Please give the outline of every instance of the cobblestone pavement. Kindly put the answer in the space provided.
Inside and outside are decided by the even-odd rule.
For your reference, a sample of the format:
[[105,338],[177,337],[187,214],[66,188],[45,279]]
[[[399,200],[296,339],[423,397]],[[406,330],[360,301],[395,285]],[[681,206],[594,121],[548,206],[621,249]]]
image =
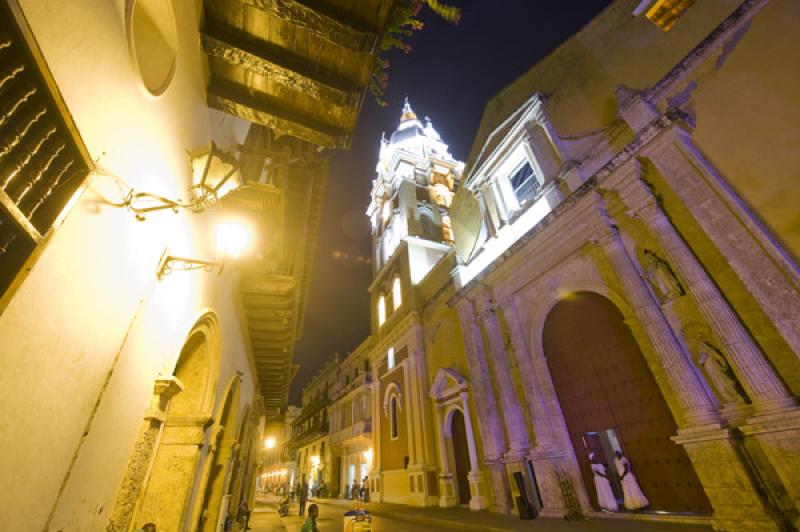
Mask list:
[[[505,532],[510,531],[558,531],[637,532],[705,532],[713,530],[706,520],[698,520],[694,523],[673,523],[615,517],[595,517],[576,522],[569,522],[558,519],[541,517],[531,521],[521,521],[515,517],[482,512],[472,512],[465,508],[418,508],[401,505],[381,503],[368,503],[364,505],[373,516],[373,528],[374,532],[389,531],[405,532],[423,529],[434,532],[456,529],[471,531]],[[278,499],[271,497],[259,501],[252,522],[254,532],[280,531],[295,532],[300,530],[303,521],[297,514],[297,502],[291,504],[290,515],[282,519],[278,517],[275,509]],[[354,507],[352,501],[324,499],[308,501],[320,505],[320,518],[317,523],[322,532],[343,531],[343,513]]]

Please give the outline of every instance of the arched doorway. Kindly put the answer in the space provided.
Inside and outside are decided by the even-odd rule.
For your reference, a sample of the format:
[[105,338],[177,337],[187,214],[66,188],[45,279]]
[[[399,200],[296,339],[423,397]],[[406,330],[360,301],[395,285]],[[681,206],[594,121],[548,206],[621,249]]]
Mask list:
[[677,427],[657,384],[621,312],[611,301],[595,293],[579,292],[570,295],[556,304],[546,319],[543,332],[543,346],[554,385],[585,484],[595,507],[597,503],[593,479],[587,455],[590,449],[607,464],[612,481],[615,475],[613,451],[620,448],[629,459],[641,487],[651,504],[650,510],[699,513],[711,513],[711,507],[684,449],[669,438],[676,434]]
[[449,428],[455,472],[459,504],[465,505],[469,504],[471,495],[470,491],[468,475],[470,468],[468,445],[464,416],[460,409],[454,409],[450,417],[450,426]]
[[203,498],[198,529],[204,532],[212,532],[218,529],[218,523],[229,501],[227,497],[230,491],[234,450],[237,442],[237,434],[236,425],[239,408],[239,378],[234,376],[229,384],[223,405],[217,416],[218,421],[212,426],[211,441],[213,454],[209,456],[210,466],[207,470],[208,477]]
[[173,374],[183,384],[183,391],[175,396],[170,402],[151,473],[145,486],[142,506],[135,518],[135,525],[139,526],[148,522],[154,522],[160,530],[182,530],[189,517],[192,491],[195,484],[201,448],[205,438],[205,430],[210,421],[217,376],[219,345],[216,320],[211,314],[199,321],[190,333],[182,349]]

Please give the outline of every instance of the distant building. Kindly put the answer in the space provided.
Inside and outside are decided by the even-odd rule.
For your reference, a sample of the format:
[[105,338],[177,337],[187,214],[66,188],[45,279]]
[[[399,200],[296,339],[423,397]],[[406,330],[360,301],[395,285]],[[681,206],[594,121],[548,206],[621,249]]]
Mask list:
[[372,401],[372,372],[369,359],[369,339],[340,362],[330,410],[330,443],[333,454],[331,494],[346,497],[353,497],[354,489],[360,489],[372,466],[373,449],[372,434],[373,408]]
[[305,483],[310,490],[316,490],[324,483],[330,488],[333,476],[338,472],[332,468],[332,455],[329,441],[330,417],[330,407],[338,369],[338,355],[331,359],[303,389],[301,411],[292,423],[293,431],[292,438],[288,444],[296,453],[295,489],[299,483]]
[[260,491],[284,494],[293,486],[296,475],[296,460],[297,452],[290,444],[293,433],[293,423],[302,411],[298,406],[289,405],[283,415],[270,419],[264,430],[263,447],[261,454],[259,483],[258,487]]

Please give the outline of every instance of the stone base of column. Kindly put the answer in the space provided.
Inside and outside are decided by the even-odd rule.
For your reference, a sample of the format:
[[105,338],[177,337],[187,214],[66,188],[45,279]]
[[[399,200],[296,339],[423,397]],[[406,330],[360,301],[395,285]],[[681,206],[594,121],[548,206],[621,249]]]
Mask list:
[[470,471],[468,474],[468,480],[469,482],[471,495],[469,503],[469,508],[474,511],[484,510],[490,508],[486,494],[486,487],[482,473],[479,471]]
[[439,484],[439,507],[446,508],[456,506],[458,502],[457,491],[454,476],[448,473],[449,474],[443,474],[438,476]]
[[[757,443],[760,454],[767,463],[761,464],[764,471],[762,477],[768,491],[776,494],[776,504],[787,520],[796,529],[800,529],[800,409],[796,408],[790,411],[756,416],[747,420],[747,424],[739,428],[747,440],[753,439]],[[758,457],[753,460],[758,462]]]
[[421,465],[415,465],[408,468],[408,473],[409,487],[408,504],[421,507],[434,506],[438,505],[440,501],[439,483],[433,468]]
[[729,429],[705,427],[682,429],[671,439],[684,447],[689,457],[713,509],[713,525],[716,530],[759,531],[779,531],[780,529],[774,518],[774,513],[760,493],[749,465],[743,455],[743,451]]
[[720,409],[720,416],[724,419],[728,426],[737,427],[746,423],[746,420],[753,415],[753,409],[752,405],[741,403],[726,403]]
[[484,462],[489,471],[491,482],[490,481],[492,495],[490,509],[494,512],[509,514],[511,510],[511,505],[509,485],[504,463],[498,459],[492,460],[486,459]]

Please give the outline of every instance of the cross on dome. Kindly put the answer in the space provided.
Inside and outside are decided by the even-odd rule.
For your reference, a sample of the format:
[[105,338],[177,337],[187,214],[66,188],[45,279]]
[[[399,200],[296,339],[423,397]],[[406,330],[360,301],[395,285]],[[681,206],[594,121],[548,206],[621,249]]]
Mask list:
[[417,120],[417,116],[414,112],[411,107],[407,96],[406,95],[404,102],[401,118],[401,123],[411,120]]

